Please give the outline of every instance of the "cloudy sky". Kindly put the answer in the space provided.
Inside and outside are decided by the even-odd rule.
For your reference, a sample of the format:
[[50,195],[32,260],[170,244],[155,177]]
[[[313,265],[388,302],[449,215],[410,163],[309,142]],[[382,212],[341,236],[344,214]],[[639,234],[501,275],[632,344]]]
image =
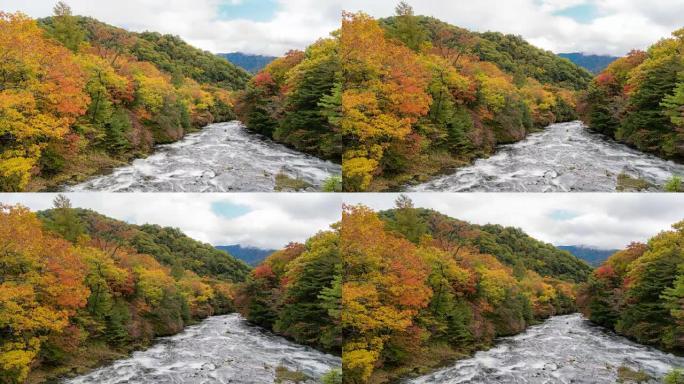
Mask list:
[[[519,227],[535,238],[557,245],[584,245],[605,249],[619,249],[634,241],[644,241],[661,231],[670,229],[671,225],[684,219],[684,207],[681,196],[674,194],[531,194],[479,193],[456,194],[421,193],[409,195],[418,207],[431,208],[450,216],[478,224],[491,223]],[[378,210],[391,208],[397,195],[391,194],[347,194],[344,198],[345,202],[351,204],[361,203]]]
[[[327,229],[341,218],[341,196],[332,194],[261,194],[257,193],[243,194],[163,194],[159,193],[147,194],[72,193],[67,195],[75,207],[89,208],[108,216],[135,224],[155,224],[179,228],[192,238],[215,245],[228,245],[237,244],[277,250],[292,241],[302,242],[319,231]],[[49,209],[56,194],[27,194],[0,194],[0,203],[9,204],[19,203],[33,210]]]
[[[414,8],[417,14],[434,16],[448,22],[477,31],[497,31],[521,35],[535,45],[556,52],[582,52],[600,54],[623,55],[634,48],[644,49],[656,41],[670,35],[672,31],[684,27],[684,0],[470,0],[407,0]],[[397,0],[345,0],[345,8],[352,11],[362,10],[376,17],[388,16]]]
[[[364,11],[376,17],[390,16],[398,0],[123,0],[113,1],[67,0],[77,14],[89,15],[110,23],[136,31],[150,30],[179,35],[194,45],[213,52],[239,51],[264,54],[281,55],[291,49],[302,48],[333,30],[339,28],[341,11]],[[492,30],[521,35],[538,46],[557,52],[580,52],[621,55],[634,48],[644,48],[682,26],[684,0],[450,0],[408,0],[420,14],[435,16],[454,24],[478,31]],[[44,17],[50,14],[56,0],[0,0],[0,10],[13,12],[20,10],[34,17]]]

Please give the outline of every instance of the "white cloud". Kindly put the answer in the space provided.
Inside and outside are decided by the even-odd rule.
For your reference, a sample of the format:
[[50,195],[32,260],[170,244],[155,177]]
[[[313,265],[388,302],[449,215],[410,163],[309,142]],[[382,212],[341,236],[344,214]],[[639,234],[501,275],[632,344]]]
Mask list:
[[[105,193],[72,193],[67,195],[75,207],[89,208],[108,216],[136,224],[148,223],[179,228],[189,236],[198,240],[216,245],[240,244],[246,246],[278,249],[292,241],[302,242],[319,231],[328,229],[330,225],[340,220],[341,195],[331,194],[261,194],[257,193],[243,194],[193,194],[135,193],[127,194]],[[49,209],[56,194],[34,194],[0,194],[0,203],[11,204],[21,203],[33,210]],[[223,217],[213,212],[211,207],[214,202],[225,202],[248,207],[250,211],[245,215],[234,218]]]
[[[469,193],[465,194],[433,193],[409,194],[417,207],[431,208],[450,216],[477,224],[485,224],[490,223],[518,227],[537,239],[557,245],[584,245],[606,249],[622,248],[633,241],[645,241],[659,232],[670,228],[672,224],[684,219],[684,207],[681,196],[674,194],[543,194]],[[347,194],[344,198],[345,203],[354,204],[361,203],[378,210],[391,208],[397,194]],[[553,212],[559,210],[575,213],[572,218],[565,220],[553,220]]]
[[[681,27],[681,17],[684,13],[684,0],[655,0],[651,1],[631,0],[452,0],[409,0],[419,14],[434,16],[451,23],[477,31],[498,31],[521,35],[529,41],[543,48],[557,52],[580,51],[590,53],[622,55],[634,48],[643,49]],[[239,51],[264,54],[281,55],[291,49],[301,49],[339,27],[341,10],[364,11],[376,17],[390,16],[399,0],[278,0],[279,6],[273,18],[266,22],[243,20],[219,20],[218,11],[221,0],[121,0],[114,2],[83,0],[67,0],[75,12],[97,18],[106,22],[136,31],[148,30],[179,35],[192,44],[213,52]],[[6,11],[22,11],[34,17],[49,16],[56,0],[0,0],[0,9]],[[592,4],[596,10],[596,18],[588,24],[580,23],[568,17],[553,14],[569,7]],[[240,0],[224,0],[223,3],[240,3]]]
[[[339,0],[278,0],[279,6],[272,20],[265,22],[245,20],[219,20],[219,7],[222,1],[216,0],[125,0],[112,1],[67,0],[74,13],[93,17],[105,22],[134,31],[153,31],[178,35],[194,46],[214,52],[227,52],[238,51],[261,54],[282,55],[292,49],[302,49],[318,39],[339,28],[342,6]],[[56,0],[0,0],[0,10],[12,12],[21,11],[33,17],[44,17],[50,15]],[[227,3],[240,3],[232,0]]]
[[[177,227],[193,238],[216,245],[238,244],[268,248],[279,248],[291,241],[301,242],[340,219],[342,202],[350,204],[362,203],[378,210],[393,208],[397,194],[284,194],[262,193],[206,194],[142,193],[121,194],[113,193],[73,193],[67,195],[75,206],[94,210],[111,217],[137,224],[147,223]],[[477,224],[493,223],[521,228],[533,237],[557,245],[585,245],[601,248],[622,248],[633,241],[644,241],[661,231],[669,229],[672,224],[684,219],[684,207],[681,196],[676,194],[576,194],[440,193],[409,193],[416,206],[434,209],[450,216]],[[0,203],[12,204],[20,203],[34,210],[49,209],[56,194],[4,194],[0,195]],[[249,212],[236,218],[225,218],[213,212],[211,207],[216,201],[249,207]]]
[[[469,1],[465,0],[446,1],[438,0],[407,0],[414,6],[416,13],[436,17],[444,21],[476,31],[496,31],[520,35],[537,46],[556,52],[581,52],[601,54],[623,55],[635,48],[644,49],[660,39],[669,36],[672,31],[682,27],[681,17],[684,13],[684,0],[656,0],[652,1],[630,0],[490,0]],[[353,11],[361,10],[375,17],[386,17],[392,14],[396,0],[347,0],[344,6],[346,10]],[[557,11],[583,4],[592,4],[596,9],[596,18],[587,24],[580,23],[568,17],[554,15]]]

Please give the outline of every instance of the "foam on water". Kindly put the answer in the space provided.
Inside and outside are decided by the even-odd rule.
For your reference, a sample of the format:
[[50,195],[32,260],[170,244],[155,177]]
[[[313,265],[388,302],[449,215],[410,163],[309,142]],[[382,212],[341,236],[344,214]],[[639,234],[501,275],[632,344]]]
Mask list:
[[446,191],[461,192],[494,191],[522,192],[615,191],[618,174],[624,173],[633,177],[644,179],[655,185],[661,185],[674,175],[684,175],[684,166],[643,153],[604,137],[587,131],[585,126],[580,122],[553,124],[543,131],[529,135],[526,139],[517,143],[501,146],[494,155],[486,159],[477,159],[472,166],[461,168],[451,175],[444,176],[423,184],[407,188],[408,191]]
[[300,371],[311,378],[303,383],[310,384],[319,382],[320,377],[332,369],[341,367],[341,359],[289,341],[247,324],[243,318],[235,313],[230,315],[212,317],[195,326],[189,327],[182,333],[175,336],[160,339],[157,344],[147,350],[135,352],[131,358],[120,360],[90,373],[73,379],[66,380],[63,384],[170,384],[181,383],[202,384],[217,383],[272,384],[275,378],[275,370],[280,365],[292,371]]
[[593,325],[578,314],[551,318],[541,325],[530,327],[526,332],[519,335],[500,339],[497,346],[487,351],[477,352],[473,358],[461,360],[451,366],[418,378],[406,380],[405,384],[445,384],[468,383],[515,384],[519,383],[538,384],[574,383],[579,384],[613,384],[617,382],[617,369],[621,366],[643,371],[655,378],[650,383],[656,384],[667,372],[676,367],[684,367],[684,358],[665,353],[653,348],[637,344],[604,329]]
[[228,191],[261,192],[273,191],[275,184],[275,176],[281,172],[293,178],[299,178],[314,186],[310,190],[320,190],[324,181],[331,176],[341,174],[341,167],[337,164],[295,151],[258,135],[250,134],[238,121],[209,125],[199,132],[188,135],[181,141],[172,144],[159,146],[155,153],[144,159],[137,159],[130,165],[115,169],[110,174],[96,177],[78,185],[65,187],[64,191],[153,192],[224,192]]

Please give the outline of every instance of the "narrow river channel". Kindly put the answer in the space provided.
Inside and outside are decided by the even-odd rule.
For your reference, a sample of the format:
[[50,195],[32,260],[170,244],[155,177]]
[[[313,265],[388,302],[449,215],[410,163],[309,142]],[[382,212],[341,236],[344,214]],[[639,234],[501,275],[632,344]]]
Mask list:
[[580,121],[568,123],[556,124],[547,127],[544,131],[532,134],[520,142],[499,147],[496,153],[489,158],[476,160],[473,165],[458,169],[455,173],[437,178],[424,184],[408,187],[407,191],[419,192],[424,191],[478,192],[611,192],[616,190],[618,175],[624,174],[636,179],[641,179],[653,185],[651,190],[655,190],[674,175],[684,176],[684,165],[664,160],[652,155],[646,154],[597,134],[589,132]]
[[236,121],[209,125],[199,132],[187,135],[183,140],[172,144],[158,146],[156,152],[144,159],[137,159],[130,165],[117,168],[107,175],[98,176],[78,185],[65,187],[64,191],[151,192],[266,192],[273,191],[276,185],[276,175],[281,174],[293,179],[298,179],[310,185],[306,190],[313,191],[320,190],[325,180],[334,175],[341,176],[341,166],[291,149],[260,136],[248,132],[241,123]]
[[653,377],[648,383],[661,383],[660,379],[672,369],[678,367],[684,367],[684,358],[664,353],[656,349],[634,343],[625,338],[593,325],[579,314],[553,317],[540,325],[531,327],[525,332],[519,335],[500,339],[494,348],[476,353],[474,357],[458,361],[453,365],[419,378],[408,380],[404,383],[419,384],[449,384],[464,383],[515,384],[519,383],[536,384],[614,384],[618,382],[618,368],[624,367],[643,372]]
[[210,317],[198,325],[189,327],[183,332],[172,337],[162,338],[153,346],[147,350],[136,352],[129,358],[120,360],[85,375],[67,380],[63,384],[206,384],[213,383],[270,384],[274,383],[278,367],[303,374],[308,378],[300,382],[309,384],[318,383],[322,376],[332,369],[341,367],[341,359],[289,341],[248,324],[239,314]]

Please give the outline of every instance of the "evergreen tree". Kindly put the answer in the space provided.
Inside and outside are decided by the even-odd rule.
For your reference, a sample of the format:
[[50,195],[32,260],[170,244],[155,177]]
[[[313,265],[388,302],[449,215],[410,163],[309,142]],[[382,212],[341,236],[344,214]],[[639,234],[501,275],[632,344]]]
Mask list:
[[53,9],[54,17],[54,37],[58,40],[67,48],[74,52],[78,51],[79,46],[85,39],[85,31],[80,26],[77,18],[73,16],[71,8],[64,1],[59,1]]
[[395,26],[391,31],[391,35],[404,43],[408,47],[414,51],[419,51],[422,45],[427,39],[427,33],[419,23],[419,19],[415,16],[413,8],[407,3],[403,1],[396,6],[395,11],[397,18]]
[[643,150],[654,152],[658,152],[662,155],[671,157],[672,153],[665,153],[663,146],[663,140],[673,133],[674,129],[671,119],[663,112],[661,104],[666,97],[674,92],[677,75],[684,67],[679,58],[673,56],[649,68],[644,71],[641,85],[629,98],[628,112],[616,134],[616,138],[625,140]]
[[54,212],[51,219],[47,224],[47,227],[51,230],[59,234],[64,238],[73,243],[77,242],[80,236],[84,234],[85,232],[84,226],[75,210],[72,207],[70,200],[65,196],[60,194],[53,200]]
[[[337,234],[330,232],[311,238],[307,245],[309,250],[300,256],[301,261],[298,267],[297,279],[288,287],[284,299],[284,304],[274,325],[274,329],[292,337],[299,342],[315,346],[324,334],[324,345],[320,346],[329,349],[339,348],[340,339],[339,328],[334,325],[340,320],[329,316],[339,314],[341,292],[336,292],[333,286],[336,275],[341,272],[341,259],[339,253]],[[320,301],[323,297],[327,301]]]
[[395,201],[396,208],[394,218],[389,224],[389,228],[400,233],[408,240],[416,244],[420,241],[421,237],[427,232],[427,225],[420,216],[418,212],[414,207],[412,200],[407,195],[401,194]]
[[117,108],[112,115],[105,127],[105,147],[111,154],[121,154],[129,149],[131,145],[126,135],[131,129],[131,123],[127,112],[122,108]]

